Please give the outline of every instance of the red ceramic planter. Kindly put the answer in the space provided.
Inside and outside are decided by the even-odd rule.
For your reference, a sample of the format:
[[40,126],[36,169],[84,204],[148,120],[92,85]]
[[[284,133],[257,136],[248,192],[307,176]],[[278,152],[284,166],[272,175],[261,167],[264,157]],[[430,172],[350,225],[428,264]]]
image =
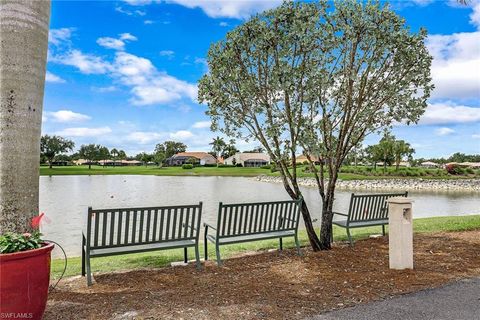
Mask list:
[[54,243],[47,243],[42,248],[14,253],[8,254],[0,254],[0,318],[5,319],[41,319],[46,306],[50,276],[50,270],[51,252],[54,247]]

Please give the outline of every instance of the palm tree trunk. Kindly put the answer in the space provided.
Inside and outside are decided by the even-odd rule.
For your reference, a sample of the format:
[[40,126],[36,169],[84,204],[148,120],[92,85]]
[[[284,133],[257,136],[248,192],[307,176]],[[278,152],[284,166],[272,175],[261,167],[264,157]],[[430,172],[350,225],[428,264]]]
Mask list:
[[1,0],[0,5],[0,63],[0,99],[1,103],[0,114],[0,234],[8,231],[17,232],[24,232],[30,229],[30,221],[33,216],[38,215],[40,140],[47,53],[50,12],[50,1]]

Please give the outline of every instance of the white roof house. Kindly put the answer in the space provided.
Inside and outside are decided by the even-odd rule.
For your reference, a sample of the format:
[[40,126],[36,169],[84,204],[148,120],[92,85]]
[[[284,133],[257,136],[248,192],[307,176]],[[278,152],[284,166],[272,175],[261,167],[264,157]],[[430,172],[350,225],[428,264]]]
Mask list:
[[426,162],[422,162],[421,165],[423,167],[430,168],[434,168],[439,167],[439,164],[435,163],[436,162],[427,161]]
[[264,165],[268,165],[270,162],[270,156],[266,154],[262,153],[236,153],[236,154],[224,160],[224,164],[229,165],[235,165],[240,164],[244,167],[259,167]]

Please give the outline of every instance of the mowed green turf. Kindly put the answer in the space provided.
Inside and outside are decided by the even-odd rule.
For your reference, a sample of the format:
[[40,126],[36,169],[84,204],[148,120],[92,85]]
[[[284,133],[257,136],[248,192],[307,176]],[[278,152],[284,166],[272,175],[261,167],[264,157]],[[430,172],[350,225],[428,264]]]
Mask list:
[[[92,272],[106,272],[118,270],[125,270],[139,268],[157,268],[166,266],[175,261],[183,261],[183,249],[175,249],[161,251],[96,258],[91,260]],[[469,216],[461,216],[443,217],[423,218],[414,220],[414,233],[437,232],[446,232],[476,230],[480,230],[480,215],[473,215]],[[227,259],[232,256],[243,252],[250,251],[266,250],[274,248],[278,248],[278,240],[266,240],[240,244],[236,244],[225,246],[221,246],[222,259]],[[381,233],[381,227],[369,227],[365,228],[352,229],[352,234],[355,240],[365,238],[372,234],[376,234]],[[81,275],[81,257],[69,258],[66,276]],[[57,278],[61,275],[64,265],[64,259],[56,259],[52,261],[52,277]],[[346,241],[345,229],[334,226],[334,241]],[[305,231],[299,231],[299,236],[302,246],[308,246],[308,239]],[[284,239],[284,248],[293,248],[294,244],[292,239]],[[214,247],[209,243],[209,258],[215,260]],[[193,248],[189,250],[189,259],[194,260],[194,251]],[[200,246],[201,259],[203,257],[203,242]]]
[[269,169],[254,168],[232,167],[219,168],[215,167],[196,167],[192,169],[184,169],[180,166],[172,167],[165,167],[161,168],[156,166],[132,166],[112,167],[92,166],[90,170],[87,166],[73,166],[55,167],[51,169],[43,166],[40,169],[40,175],[148,175],[171,176],[244,176],[248,177],[271,173]]
[[[90,170],[87,166],[63,166],[50,168],[46,166],[40,166],[40,175],[46,176],[61,175],[146,175],[169,176],[231,176],[252,177],[262,175],[279,176],[278,172],[272,173],[270,169],[243,167],[196,167],[192,169],[184,169],[179,166],[173,167],[141,166],[104,167],[100,166],[92,166]],[[415,168],[408,168],[409,171],[414,173],[421,172],[428,175],[418,176],[405,176],[400,174],[406,170],[405,168],[397,172],[394,168],[388,168],[388,175],[383,175],[381,169],[377,169],[374,176],[366,171],[366,167],[357,167],[356,172],[341,172],[338,177],[343,180],[361,180],[384,179],[400,178],[405,179],[451,179],[478,178],[479,174],[469,175],[449,175],[445,174],[437,175],[429,175],[431,173],[439,171],[434,170]],[[306,166],[300,166],[297,171],[298,177],[313,177],[313,173],[303,172]],[[353,167],[346,167],[341,170],[347,171]]]

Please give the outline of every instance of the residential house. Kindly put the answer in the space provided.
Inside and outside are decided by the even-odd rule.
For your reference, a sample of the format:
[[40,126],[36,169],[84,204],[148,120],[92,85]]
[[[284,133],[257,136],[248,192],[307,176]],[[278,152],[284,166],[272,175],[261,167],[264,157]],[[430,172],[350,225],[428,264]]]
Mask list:
[[428,168],[438,168],[439,166],[440,165],[434,162],[429,161],[425,161],[420,164],[421,167]]
[[72,161],[74,164],[78,166],[81,165],[97,164],[99,162],[91,161],[90,161],[86,159],[80,159]]
[[174,166],[179,166],[188,163],[203,165],[217,164],[215,157],[208,153],[204,152],[182,152],[174,155],[166,160],[167,165]]
[[235,165],[240,164],[244,167],[259,167],[270,164],[270,159],[269,155],[262,153],[236,153],[236,154],[224,160],[224,164],[229,165]]
[[[296,161],[294,161],[298,164],[302,164],[306,162],[308,162],[307,156],[303,154],[302,155],[296,156]],[[311,160],[314,161],[315,164],[318,165],[320,164],[320,158],[317,156],[310,156]]]

